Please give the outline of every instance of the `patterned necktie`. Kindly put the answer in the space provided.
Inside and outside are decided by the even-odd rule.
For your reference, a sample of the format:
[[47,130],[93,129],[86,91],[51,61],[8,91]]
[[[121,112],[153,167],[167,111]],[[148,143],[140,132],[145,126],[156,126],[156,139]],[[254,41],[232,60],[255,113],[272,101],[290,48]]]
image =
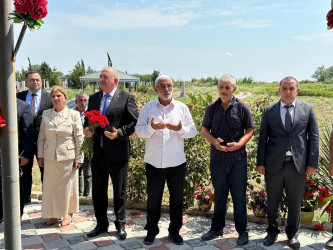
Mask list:
[[36,93],[32,93],[31,106],[31,111],[33,119],[34,119],[36,115],[35,112],[35,101],[37,93],[36,95]]
[[[108,99],[110,96],[109,94],[105,94],[104,97],[105,97],[104,99],[104,103],[102,113],[102,115],[105,115],[107,111],[108,107]],[[103,148],[103,134],[101,134],[100,146]]]
[[290,111],[289,113],[289,109],[294,105],[285,105],[284,107],[286,108],[285,121],[285,127],[287,132],[289,133],[291,129],[292,125],[292,121]]

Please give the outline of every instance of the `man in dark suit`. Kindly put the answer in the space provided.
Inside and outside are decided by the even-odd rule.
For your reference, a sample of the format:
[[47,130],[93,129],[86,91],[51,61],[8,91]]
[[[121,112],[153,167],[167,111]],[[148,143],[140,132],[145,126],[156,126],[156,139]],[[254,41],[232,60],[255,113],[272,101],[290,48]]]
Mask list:
[[[49,109],[53,107],[52,102],[49,95],[46,91],[42,90],[42,82],[40,74],[37,72],[26,72],[26,78],[25,82],[29,90],[24,91],[17,93],[17,98],[27,102],[30,106],[33,119],[33,127],[34,131],[33,144],[33,150],[28,162],[27,166],[24,166],[22,179],[24,180],[25,199],[25,204],[31,201],[32,175],[32,170],[34,159],[34,154],[37,158],[37,143],[43,111]],[[43,169],[44,168],[40,167],[41,177],[41,181],[43,181]]]
[[268,200],[267,205],[268,227],[266,230],[268,234],[264,239],[264,245],[269,246],[273,244],[279,233],[277,219],[279,215],[279,207],[284,189],[288,202],[288,215],[286,231],[290,246],[294,249],[300,249],[300,244],[297,238],[297,234],[300,224],[300,215],[302,196],[305,187],[306,175],[313,175],[316,171],[318,166],[319,144],[319,137],[317,120],[312,106],[295,99],[299,91],[297,79],[291,77],[285,77],[280,81],[279,93],[281,97],[280,101],[265,108],[263,113],[258,144],[257,161],[257,171],[261,174],[265,174],[266,187]]
[[[138,116],[138,110],[134,98],[130,93],[117,89],[119,79],[118,72],[114,69],[109,67],[102,70],[100,76],[99,85],[102,90],[94,94],[89,97],[88,111],[93,110],[100,110],[108,119],[110,124],[104,129],[97,129],[94,136],[94,144],[93,157],[91,162],[92,174],[92,195],[97,225],[87,236],[92,237],[96,236],[103,232],[107,232],[109,224],[107,215],[108,199],[108,184],[109,176],[111,176],[113,186],[114,208],[115,218],[116,216],[115,224],[117,231],[117,236],[122,240],[126,239],[125,222],[125,212],[127,168],[130,155],[129,137],[134,131]],[[84,132],[86,137],[92,137],[93,133],[89,130],[87,120],[86,120]]]
[[[24,206],[24,196],[25,198],[24,191],[25,193],[24,186],[24,181],[22,177],[22,170],[26,167],[29,160],[31,158],[33,141],[33,122],[29,104],[21,100],[17,99],[17,117],[18,139],[19,152],[20,156],[19,158],[20,162],[20,179],[19,183],[20,189],[20,213],[22,217]],[[3,218],[2,193],[2,179],[0,175],[0,222],[2,222]],[[1,160],[0,165],[1,167]]]

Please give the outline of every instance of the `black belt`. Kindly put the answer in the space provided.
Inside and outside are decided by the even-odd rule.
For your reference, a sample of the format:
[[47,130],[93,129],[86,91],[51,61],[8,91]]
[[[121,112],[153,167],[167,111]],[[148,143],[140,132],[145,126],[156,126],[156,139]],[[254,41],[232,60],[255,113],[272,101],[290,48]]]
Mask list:
[[285,156],[284,161],[287,162],[294,160],[293,159],[293,157],[291,156]]

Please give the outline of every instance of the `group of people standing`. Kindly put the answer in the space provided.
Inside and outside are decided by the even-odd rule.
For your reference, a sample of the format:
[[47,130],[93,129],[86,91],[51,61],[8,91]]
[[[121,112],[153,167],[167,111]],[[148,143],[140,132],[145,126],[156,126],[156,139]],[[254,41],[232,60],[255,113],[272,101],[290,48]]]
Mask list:
[[[26,81],[29,90],[18,94],[18,98],[30,104],[33,127],[32,151],[26,156],[22,156],[21,161],[26,159],[23,168],[23,195],[25,201],[29,201],[31,189],[31,170],[34,154],[37,158],[43,178],[42,217],[48,218],[48,225],[56,224],[59,218],[63,218],[62,224],[67,225],[71,222],[72,216],[79,208],[79,198],[78,171],[84,162],[90,167],[90,162],[79,152],[84,137],[93,137],[94,145],[90,174],[89,167],[84,171],[88,181],[83,194],[88,195],[92,178],[92,197],[97,223],[94,229],[88,233],[86,237],[93,237],[108,231],[109,223],[107,214],[109,177],[112,177],[115,223],[118,238],[124,240],[127,236],[125,225],[126,182],[128,162],[130,155],[130,141],[129,136],[135,132],[138,137],[146,139],[144,160],[146,164],[147,192],[147,216],[145,244],[150,246],[159,232],[158,223],[160,218],[162,198],[166,182],[170,195],[169,205],[170,210],[169,238],[176,244],[183,245],[183,239],[179,233],[182,226],[184,184],[186,172],[186,160],[184,152],[184,139],[194,137],[197,132],[189,110],[186,105],[173,98],[173,81],[168,75],[162,75],[157,78],[154,87],[159,98],[144,105],[139,114],[133,95],[118,88],[119,77],[116,69],[109,67],[102,70],[99,81],[100,91],[88,97],[82,92],[76,95],[77,111],[68,109],[66,105],[67,93],[60,87],[55,87],[51,90],[50,97],[41,88],[40,75],[36,72],[28,72]],[[279,206],[284,190],[288,201],[288,215],[286,231],[291,249],[300,249],[300,244],[297,235],[300,224],[301,201],[307,175],[312,175],[317,171],[319,148],[319,137],[317,120],[312,106],[295,99],[299,91],[298,81],[292,77],[285,77],[280,81],[279,92],[281,99],[264,109],[259,136],[257,158],[257,172],[265,175],[267,198],[267,214],[268,220],[267,235],[262,242],[267,247],[274,243],[280,231],[278,227]],[[233,202],[235,226],[239,236],[236,243],[241,247],[248,243],[246,196],[247,178],[247,155],[245,145],[254,134],[254,122],[249,107],[233,95],[236,90],[236,79],[231,75],[226,74],[221,77],[217,85],[218,99],[207,106],[200,131],[210,144],[210,165],[211,177],[215,192],[215,206],[210,230],[202,235],[201,240],[210,240],[223,235],[226,217],[226,205],[229,191]],[[84,118],[84,111],[98,110],[108,118],[109,125],[103,129],[98,127],[95,132],[89,131],[88,120]]]

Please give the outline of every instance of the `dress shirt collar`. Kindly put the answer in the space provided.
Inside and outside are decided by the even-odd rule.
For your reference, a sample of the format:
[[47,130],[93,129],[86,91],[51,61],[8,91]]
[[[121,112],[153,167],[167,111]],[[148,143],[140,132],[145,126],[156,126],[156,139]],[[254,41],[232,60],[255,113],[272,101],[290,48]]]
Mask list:
[[[285,104],[281,99],[280,102],[280,109],[281,111],[284,107],[285,106],[288,104]],[[295,107],[296,99],[290,104],[289,105],[293,105],[294,109]]]
[[174,98],[172,98],[171,103],[166,107],[160,103],[159,98],[158,98],[156,103],[157,107],[165,107],[166,108],[170,106],[170,105],[175,106]]
[[112,98],[117,89],[117,86],[116,88],[111,91],[112,92],[106,93],[103,91],[103,97],[107,94],[109,94]]
[[[39,89],[36,93],[35,91],[36,97],[41,97],[41,89]],[[30,96],[35,92],[32,92],[29,88],[28,92],[28,96],[29,94]]]

